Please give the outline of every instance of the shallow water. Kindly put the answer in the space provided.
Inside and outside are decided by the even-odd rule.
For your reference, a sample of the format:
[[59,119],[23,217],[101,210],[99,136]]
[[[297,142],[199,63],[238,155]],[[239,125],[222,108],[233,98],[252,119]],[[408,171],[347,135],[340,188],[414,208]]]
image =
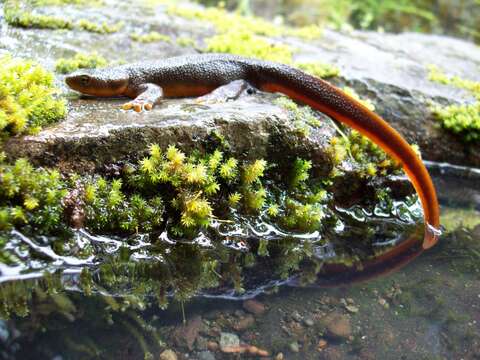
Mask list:
[[[16,234],[18,242],[17,254],[29,260],[22,269],[2,267],[0,294],[3,312],[11,315],[0,322],[0,359],[87,359],[91,358],[120,359],[156,358],[166,349],[174,350],[179,358],[198,359],[230,359],[250,356],[215,351],[213,343],[226,342],[226,333],[233,333],[233,340],[268,351],[272,359],[282,353],[285,359],[476,359],[480,352],[480,174],[476,170],[437,164],[429,164],[440,195],[445,233],[438,245],[390,275],[384,273],[399,264],[387,262],[359,282],[354,281],[363,268],[354,262],[354,271],[337,274],[331,270],[319,271],[318,267],[335,257],[335,244],[309,247],[310,257],[305,257],[305,235],[284,237],[279,229],[264,223],[249,222],[232,225],[219,223],[215,231],[224,238],[221,249],[211,241],[211,234],[200,234],[195,243],[202,251],[194,251],[191,244],[168,245],[153,258],[149,249],[152,245],[147,238],[140,236],[129,240],[128,247],[122,246],[120,239],[94,236],[84,232],[77,234],[79,247],[96,246],[95,257],[59,257],[47,247]],[[402,225],[383,220],[380,227],[383,241],[390,241],[400,234],[416,236],[417,227],[407,220]],[[252,245],[252,236],[272,242],[279,241],[281,245],[268,247],[269,257],[257,247],[254,264],[249,266],[244,255]],[[246,249],[229,247],[228,236],[244,236]],[[197,269],[211,266],[214,259],[222,262],[222,274]],[[278,271],[282,265],[298,266],[286,279]],[[251,309],[244,300],[253,296],[256,302]],[[165,244],[174,240],[160,234]],[[32,258],[27,255],[33,249],[37,256]],[[198,294],[192,299],[188,299],[194,290]],[[303,261],[295,260],[300,254],[304,256]],[[241,344],[235,351],[245,351]],[[211,250],[220,257],[211,257]]]

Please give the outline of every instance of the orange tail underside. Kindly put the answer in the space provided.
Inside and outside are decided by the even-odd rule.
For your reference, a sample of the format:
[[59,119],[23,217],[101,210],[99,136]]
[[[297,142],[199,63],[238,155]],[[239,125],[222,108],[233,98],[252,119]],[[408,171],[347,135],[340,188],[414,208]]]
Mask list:
[[351,127],[363,134],[373,141],[378,145],[386,152],[402,164],[404,170],[407,174],[419,196],[423,207],[425,226],[425,233],[423,247],[425,249],[432,247],[438,240],[440,223],[439,222],[439,208],[435,189],[428,172],[424,165],[407,142],[403,138],[402,136],[382,119],[357,101],[330,85],[328,91],[334,92],[336,96],[342,97],[362,113],[362,117],[367,118],[370,123],[374,123],[375,127],[369,129],[364,126],[362,118],[349,117],[342,113],[337,109],[328,106],[319,99],[311,98],[288,87],[272,83],[262,84],[262,89],[269,92],[279,92],[284,94],[295,100],[302,102]]

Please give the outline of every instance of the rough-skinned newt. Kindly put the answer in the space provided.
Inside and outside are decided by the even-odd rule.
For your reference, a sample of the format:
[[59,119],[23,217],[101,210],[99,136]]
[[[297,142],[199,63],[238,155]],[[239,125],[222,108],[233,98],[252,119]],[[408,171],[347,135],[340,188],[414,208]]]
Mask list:
[[[78,71],[66,77],[66,82],[71,88],[84,94],[103,97],[124,96],[134,99],[123,106],[126,111],[132,109],[136,111],[149,110],[164,97],[185,97],[202,96],[242,81],[263,91],[283,93],[292,99],[306,104],[340,122],[347,124],[372,140],[401,164],[412,182],[421,200],[424,212],[425,230],[423,249],[431,247],[438,241],[439,232],[439,208],[435,189],[429,174],[422,161],[402,136],[384,120],[357,101],[329,83],[287,65],[223,54],[205,54],[170,58],[159,61],[138,63],[88,71]],[[244,90],[245,86],[239,85],[238,91]]]

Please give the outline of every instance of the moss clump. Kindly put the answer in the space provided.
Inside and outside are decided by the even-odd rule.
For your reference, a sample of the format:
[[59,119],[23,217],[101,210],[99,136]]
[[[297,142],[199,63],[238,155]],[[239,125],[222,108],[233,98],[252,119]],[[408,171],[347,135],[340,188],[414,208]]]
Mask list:
[[12,0],[4,2],[4,13],[5,21],[10,25],[18,27],[29,28],[56,29],[73,29],[74,25],[71,20],[54,16],[35,14],[31,12],[21,9],[18,2]]
[[76,54],[73,58],[65,59],[67,58],[62,58],[57,61],[55,65],[55,71],[62,74],[66,74],[74,71],[79,69],[88,68],[92,68],[103,67],[108,64],[107,60],[102,56],[95,52],[93,53],[80,53]]
[[292,100],[286,97],[280,97],[275,100],[275,104],[279,105],[289,112],[293,120],[293,124],[299,136],[305,137],[309,136],[312,127],[319,127],[321,123],[314,111],[310,107],[306,106],[300,106]]
[[243,16],[239,14],[226,11],[222,6],[204,8],[206,9],[172,5],[168,9],[168,13],[190,19],[194,19],[207,21],[213,24],[218,32],[221,33],[232,31],[247,30],[254,34],[258,35],[271,36],[275,37],[285,35],[289,35],[299,37],[308,40],[316,39],[321,36],[322,32],[321,27],[314,25],[310,25],[305,27],[293,28],[277,25],[258,17],[250,16]]
[[168,12],[171,14],[184,17],[190,19],[195,19],[207,21],[213,24],[217,31],[217,35],[210,38],[206,39],[206,51],[213,52],[221,52],[228,53],[267,60],[291,64],[292,60],[293,49],[279,41],[269,41],[264,36],[277,37],[288,35],[298,36],[307,39],[312,39],[320,36],[321,30],[316,26],[311,26],[304,28],[295,29],[277,25],[259,18],[230,13],[221,7],[210,7],[205,9],[188,7],[181,7],[173,5],[168,8]]
[[312,75],[320,78],[324,78],[335,77],[340,75],[340,70],[336,67],[330,64],[323,63],[317,62],[296,62],[295,66],[308,73]]
[[112,24],[103,23],[101,24],[94,23],[86,19],[80,19],[77,21],[67,18],[37,14],[31,10],[39,6],[50,5],[58,5],[56,4],[40,1],[39,2],[33,1],[24,2],[17,0],[7,0],[4,4],[4,13],[6,22],[12,26],[27,28],[56,29],[68,29],[66,30],[78,29],[96,33],[107,34],[117,32],[123,25],[122,23]]
[[57,121],[63,118],[66,112],[65,102],[54,97],[58,90],[54,86],[54,80],[53,75],[45,70],[40,66],[31,61],[16,59],[7,55],[0,57],[0,68],[2,68],[0,75],[0,139],[12,135],[37,132],[40,127]]
[[473,143],[480,142],[480,102],[468,105],[456,105],[444,106],[436,105],[432,107],[433,114],[441,124],[442,127],[459,136],[467,143]]
[[292,50],[289,46],[278,43],[273,43],[263,38],[256,35],[252,32],[248,30],[236,30],[222,33],[213,37],[206,39],[207,46],[205,51],[214,52],[227,53],[266,60],[279,62],[289,64],[292,62]]
[[180,46],[185,47],[196,47],[196,43],[194,39],[189,37],[179,37],[176,39],[176,43]]
[[119,22],[114,24],[109,24],[105,22],[98,24],[85,19],[80,19],[75,23],[75,27],[82,30],[95,33],[104,34],[109,34],[114,33],[118,31],[123,27],[123,23]]
[[158,42],[164,42],[171,43],[172,41],[171,37],[160,33],[155,31],[153,31],[146,34],[141,34],[137,33],[135,34],[131,34],[131,39],[134,41],[145,43]]
[[59,173],[55,170],[35,169],[25,159],[19,159],[12,166],[1,162],[0,167],[0,219],[0,231],[7,231],[13,228],[21,229],[25,228],[29,234],[54,234],[66,228],[63,222],[63,208],[60,202],[66,194],[66,186]]
[[163,221],[164,204],[160,196],[156,196],[146,199],[138,194],[127,196],[122,190],[122,181],[118,179],[112,181],[108,181],[103,178],[96,178],[87,182],[84,188],[84,196],[86,219],[86,224],[88,228],[95,231],[122,232],[126,233],[145,232],[149,232],[159,228]]
[[429,69],[428,79],[441,84],[450,85],[470,91],[476,97],[477,101],[473,104],[455,105],[446,106],[436,105],[432,105],[432,112],[443,128],[461,137],[466,143],[474,143],[480,141],[480,82],[463,79],[457,76],[449,77],[436,66],[430,64]]
[[473,93],[476,98],[480,100],[480,82],[470,80],[461,78],[457,76],[449,76],[444,73],[441,69],[434,65],[429,65],[428,68],[429,72],[428,75],[428,79],[431,81],[436,82],[441,84],[450,85],[467,90]]

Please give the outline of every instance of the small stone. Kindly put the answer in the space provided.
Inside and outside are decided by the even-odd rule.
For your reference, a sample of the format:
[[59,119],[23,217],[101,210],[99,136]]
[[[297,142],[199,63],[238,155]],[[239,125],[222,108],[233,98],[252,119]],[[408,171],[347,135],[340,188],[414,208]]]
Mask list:
[[305,325],[309,327],[311,327],[315,324],[314,323],[313,319],[309,318],[306,318],[304,321]]
[[235,323],[234,322],[233,328],[237,331],[243,331],[247,329],[252,327],[255,323],[255,319],[253,315],[249,314],[244,317],[240,319]]
[[196,316],[190,320],[184,325],[179,326],[175,329],[174,334],[174,338],[177,345],[182,346],[186,346],[189,350],[193,350],[193,346],[197,337],[198,337],[199,331],[202,326],[202,319],[200,316]]
[[168,349],[164,351],[160,354],[159,360],[177,360],[177,356],[175,352],[172,350]]
[[328,344],[328,342],[324,339],[320,339],[317,345],[317,349],[320,351],[326,348]]
[[256,300],[245,300],[243,304],[243,308],[247,311],[257,316],[263,315],[264,314],[266,310],[265,305]]
[[214,352],[218,350],[219,348],[219,344],[217,342],[213,341],[209,341],[207,344],[207,349]]
[[334,338],[341,339],[347,339],[351,334],[351,326],[349,318],[345,315],[339,313],[333,312],[328,315],[324,318],[324,322],[325,322],[328,334],[329,335]]
[[207,339],[201,336],[198,336],[196,339],[195,344],[195,348],[198,350],[206,350],[207,348],[207,343],[208,343]]
[[383,298],[379,298],[378,303],[386,309],[390,308],[389,307],[389,303]]
[[284,360],[284,358],[285,358],[283,353],[279,352],[281,353],[279,353],[275,356],[275,360]]
[[346,300],[348,304],[354,304],[354,299],[352,298],[347,298]]
[[289,344],[289,348],[292,352],[297,353],[300,351],[299,345],[297,341],[293,342]]
[[198,360],[215,360],[215,355],[210,351],[203,351],[197,354],[197,356]]
[[357,313],[359,310],[359,308],[353,305],[347,305],[346,304],[345,309],[351,313]]
[[296,311],[294,311],[291,315],[292,319],[293,319],[298,322],[301,322],[302,320],[302,316]]
[[262,349],[258,349],[256,355],[260,357],[268,357],[270,355],[268,351]]
[[234,348],[238,348],[240,344],[240,340],[238,336],[236,334],[223,332],[220,335],[220,349],[225,352],[229,352],[230,349]]

